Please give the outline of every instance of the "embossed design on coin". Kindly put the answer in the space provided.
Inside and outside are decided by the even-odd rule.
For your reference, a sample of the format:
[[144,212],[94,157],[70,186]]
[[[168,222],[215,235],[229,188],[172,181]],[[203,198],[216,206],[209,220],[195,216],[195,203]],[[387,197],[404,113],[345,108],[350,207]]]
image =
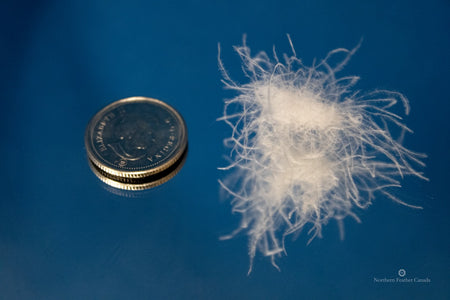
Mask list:
[[[167,172],[181,160],[187,150],[187,130],[183,119],[177,111],[165,103],[156,99],[141,97],[132,97],[117,101],[105,107],[92,118],[86,130],[85,141],[88,156],[95,174],[100,177],[99,175],[121,183],[143,185],[150,186],[148,180],[159,181],[158,175],[171,178]],[[129,179],[139,179],[134,181]]]

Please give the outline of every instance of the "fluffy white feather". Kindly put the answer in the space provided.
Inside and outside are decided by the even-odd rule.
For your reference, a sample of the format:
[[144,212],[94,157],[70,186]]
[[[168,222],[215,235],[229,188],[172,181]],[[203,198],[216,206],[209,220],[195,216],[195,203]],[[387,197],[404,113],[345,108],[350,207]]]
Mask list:
[[[356,50],[338,49],[332,51],[318,64],[306,67],[297,57],[290,38],[292,56],[285,55],[281,61],[275,51],[272,60],[264,51],[252,56],[244,38],[243,45],[234,47],[242,61],[244,72],[250,80],[243,85],[233,81],[222,64],[219,46],[219,64],[225,86],[237,92],[236,98],[225,100],[224,116],[220,118],[231,127],[231,136],[225,140],[225,145],[231,148],[229,155],[230,164],[222,170],[231,170],[230,175],[220,182],[222,187],[232,195],[233,212],[241,213],[242,219],[239,228],[226,238],[230,238],[243,229],[249,236],[250,271],[257,249],[270,258],[276,268],[275,257],[285,252],[284,241],[285,236],[299,231],[309,223],[311,239],[321,234],[321,227],[331,219],[341,220],[348,215],[360,221],[354,212],[354,207],[365,208],[370,205],[376,194],[382,194],[404,205],[421,208],[404,203],[390,192],[390,188],[400,187],[400,179],[407,174],[426,179],[415,167],[424,167],[423,159],[425,155],[408,150],[401,144],[404,133],[411,130],[404,124],[401,117],[390,110],[395,106],[402,105],[405,114],[409,113],[409,102],[401,93],[383,90],[362,94],[351,90],[359,78],[355,76],[337,77],[336,73],[342,69]],[[343,58],[334,66],[329,63],[331,59],[336,60],[337,55]],[[395,139],[390,133],[395,130],[401,134]]]

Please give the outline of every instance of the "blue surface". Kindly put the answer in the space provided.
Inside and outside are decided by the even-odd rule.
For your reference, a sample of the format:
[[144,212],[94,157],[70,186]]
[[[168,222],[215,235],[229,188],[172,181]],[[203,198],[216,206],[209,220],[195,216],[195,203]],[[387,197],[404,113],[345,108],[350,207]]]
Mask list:
[[[150,1],[37,1],[4,1],[0,6],[0,41],[2,106],[0,122],[3,130],[1,151],[2,163],[0,213],[0,299],[450,299],[450,232],[448,190],[449,149],[450,6],[448,1],[221,1],[167,1],[163,4]],[[379,197],[368,210],[359,213],[363,224],[346,219],[346,239],[340,242],[336,223],[324,227],[324,237],[306,246],[307,236],[303,232],[297,240],[287,242],[288,256],[279,260],[281,272],[273,268],[265,257],[257,256],[252,274],[248,277],[247,239],[243,234],[230,241],[219,241],[218,237],[231,231],[238,225],[239,217],[230,213],[230,204],[220,199],[217,180],[222,174],[215,168],[224,164],[222,141],[230,132],[225,125],[214,121],[222,115],[223,99],[234,95],[223,89],[217,65],[217,42],[222,44],[224,62],[232,74],[240,74],[240,61],[230,47],[241,42],[243,32],[248,34],[248,43],[253,51],[271,51],[273,43],[282,51],[289,51],[285,34],[290,32],[298,54],[307,64],[338,47],[352,48],[364,37],[363,45],[342,74],[362,76],[357,88],[364,90],[379,88],[398,90],[410,99],[412,111],[405,121],[416,133],[406,138],[406,147],[428,154],[426,173],[430,183],[407,179],[397,195],[407,202],[423,206],[424,210],[413,210]],[[94,113],[112,101],[136,94],[164,100],[180,111],[188,124],[190,152],[184,168],[173,180],[137,198],[125,197],[108,192],[91,172],[87,164],[83,140],[85,126]],[[396,277],[399,268],[405,268],[408,277],[429,277],[432,282],[427,284],[375,283],[373,278]]]

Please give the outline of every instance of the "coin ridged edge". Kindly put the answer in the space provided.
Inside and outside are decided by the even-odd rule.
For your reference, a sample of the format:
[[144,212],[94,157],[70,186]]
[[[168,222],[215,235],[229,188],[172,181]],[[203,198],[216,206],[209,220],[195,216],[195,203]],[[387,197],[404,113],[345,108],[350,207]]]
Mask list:
[[[183,152],[178,161],[177,161],[168,168],[161,172],[157,174],[150,175],[146,177],[140,178],[134,178],[137,179],[142,179],[143,181],[140,183],[133,183],[132,178],[120,177],[114,176],[105,172],[100,169],[88,158],[89,165],[94,174],[103,182],[111,187],[123,190],[135,191],[148,189],[164,184],[178,174],[181,169],[185,163],[188,151],[188,147],[186,146]],[[130,182],[126,182],[128,178],[132,180]],[[147,177],[148,182],[145,180]],[[154,179],[148,179],[148,178],[152,178]]]

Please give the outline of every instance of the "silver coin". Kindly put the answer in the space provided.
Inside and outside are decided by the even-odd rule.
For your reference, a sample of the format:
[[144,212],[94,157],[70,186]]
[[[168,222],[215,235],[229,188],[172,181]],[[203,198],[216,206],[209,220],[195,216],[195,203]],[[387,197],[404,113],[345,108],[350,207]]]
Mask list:
[[187,131],[185,123],[182,117],[174,108],[159,100],[143,97],[131,97],[114,102],[101,110],[92,118],[87,127],[85,137],[85,142],[87,153],[95,174],[105,182],[111,181],[125,184],[151,186],[148,181],[159,181],[158,174],[166,178],[172,169],[177,169],[187,149]]

